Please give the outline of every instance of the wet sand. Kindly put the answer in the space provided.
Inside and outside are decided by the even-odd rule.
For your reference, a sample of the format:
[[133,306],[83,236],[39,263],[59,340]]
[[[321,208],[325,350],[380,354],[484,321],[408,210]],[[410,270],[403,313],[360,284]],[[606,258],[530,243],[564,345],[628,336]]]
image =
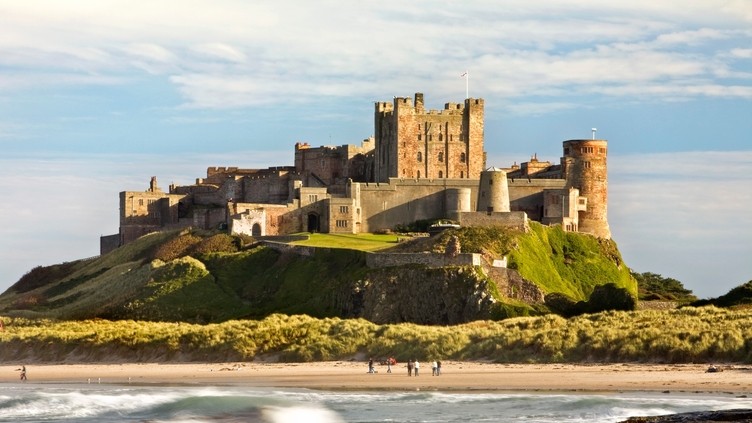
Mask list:
[[[450,361],[442,363],[442,375],[432,376],[430,362],[422,363],[419,376],[408,377],[404,362],[392,367],[392,373],[387,373],[387,366],[376,365],[377,374],[368,374],[366,362],[334,361],[309,363],[205,363],[87,364],[26,364],[28,384],[71,383],[225,385],[240,385],[260,387],[287,387],[338,390],[379,390],[512,391],[618,392],[635,391],[717,393],[741,395],[752,394],[752,366],[736,365],[719,366],[725,371],[713,373],[706,372],[708,365],[681,364],[675,365],[612,364],[598,365],[544,364],[497,364]],[[18,383],[20,365],[0,365],[0,383]]]

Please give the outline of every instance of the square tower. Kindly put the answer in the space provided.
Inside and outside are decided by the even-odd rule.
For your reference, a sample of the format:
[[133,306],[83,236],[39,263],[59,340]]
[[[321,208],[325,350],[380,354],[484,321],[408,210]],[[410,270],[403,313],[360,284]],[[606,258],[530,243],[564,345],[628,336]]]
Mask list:
[[416,93],[414,100],[403,97],[396,97],[392,103],[378,102],[375,109],[375,179],[379,182],[386,182],[389,178],[434,179],[452,178],[457,179],[479,179],[481,171],[485,168],[485,153],[483,149],[484,135],[484,99],[465,99],[463,104],[446,102],[444,110],[425,110],[422,93]]

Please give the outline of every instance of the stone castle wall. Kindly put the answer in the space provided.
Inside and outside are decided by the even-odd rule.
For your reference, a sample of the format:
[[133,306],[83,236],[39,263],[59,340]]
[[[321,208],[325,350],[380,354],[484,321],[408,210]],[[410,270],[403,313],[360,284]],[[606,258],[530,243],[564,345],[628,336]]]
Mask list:
[[467,212],[459,214],[459,223],[463,226],[502,226],[517,230],[524,231],[528,231],[528,219],[526,213],[522,212],[494,212],[490,213],[484,212]]
[[438,268],[448,266],[481,266],[481,255],[477,254],[463,253],[453,257],[445,254],[425,252],[419,253],[368,253],[366,256],[366,263],[369,268],[379,268],[410,265],[421,265],[433,268]]
[[[398,225],[409,224],[418,220],[436,219],[445,218],[448,210],[445,189],[450,188],[465,188],[471,191],[470,197],[473,202],[470,206],[470,210],[476,210],[475,198],[477,200],[477,180],[459,179],[450,180],[404,179],[392,178],[388,184],[380,183],[368,183],[360,184],[360,203],[362,211],[361,232],[371,232],[381,229],[391,229]],[[448,208],[454,210],[454,206]]]

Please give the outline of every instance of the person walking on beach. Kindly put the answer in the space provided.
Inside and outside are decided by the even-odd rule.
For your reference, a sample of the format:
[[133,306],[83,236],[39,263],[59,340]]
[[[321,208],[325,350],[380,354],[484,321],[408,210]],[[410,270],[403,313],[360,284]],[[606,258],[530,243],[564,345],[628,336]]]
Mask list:
[[368,373],[375,373],[374,367],[373,360],[374,359],[370,358],[368,364]]
[[419,375],[419,363],[417,359],[415,360],[414,361],[414,373],[416,377]]
[[437,370],[436,374],[438,377],[441,373],[441,361],[437,361],[436,366],[437,364]]
[[20,380],[25,381],[27,380],[26,369],[24,364],[20,370],[21,371],[20,376]]
[[432,376],[436,376],[437,374],[437,362],[435,359],[432,363]]
[[391,373],[391,367],[393,358],[391,357],[390,356],[387,360],[387,373]]
[[413,366],[413,362],[411,358],[407,363],[408,376],[412,376]]

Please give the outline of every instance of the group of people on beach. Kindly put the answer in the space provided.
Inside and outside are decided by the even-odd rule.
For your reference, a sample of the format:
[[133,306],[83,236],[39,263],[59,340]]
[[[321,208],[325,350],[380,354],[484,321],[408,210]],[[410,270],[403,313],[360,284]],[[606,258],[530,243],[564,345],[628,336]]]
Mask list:
[[[418,360],[414,360],[410,359],[407,364],[408,376],[415,376],[419,376],[420,364]],[[439,376],[441,373],[441,361],[434,360],[432,363],[432,376]]]
[[[419,377],[420,363],[417,359],[410,359],[407,363],[408,376],[411,377],[414,375]],[[436,360],[432,362],[432,376],[439,376],[441,373],[441,361]],[[390,357],[381,363],[387,365],[387,373],[392,373],[392,365],[396,365],[396,361],[393,357]],[[371,357],[368,362],[368,373],[377,373],[374,366],[374,361]]]

